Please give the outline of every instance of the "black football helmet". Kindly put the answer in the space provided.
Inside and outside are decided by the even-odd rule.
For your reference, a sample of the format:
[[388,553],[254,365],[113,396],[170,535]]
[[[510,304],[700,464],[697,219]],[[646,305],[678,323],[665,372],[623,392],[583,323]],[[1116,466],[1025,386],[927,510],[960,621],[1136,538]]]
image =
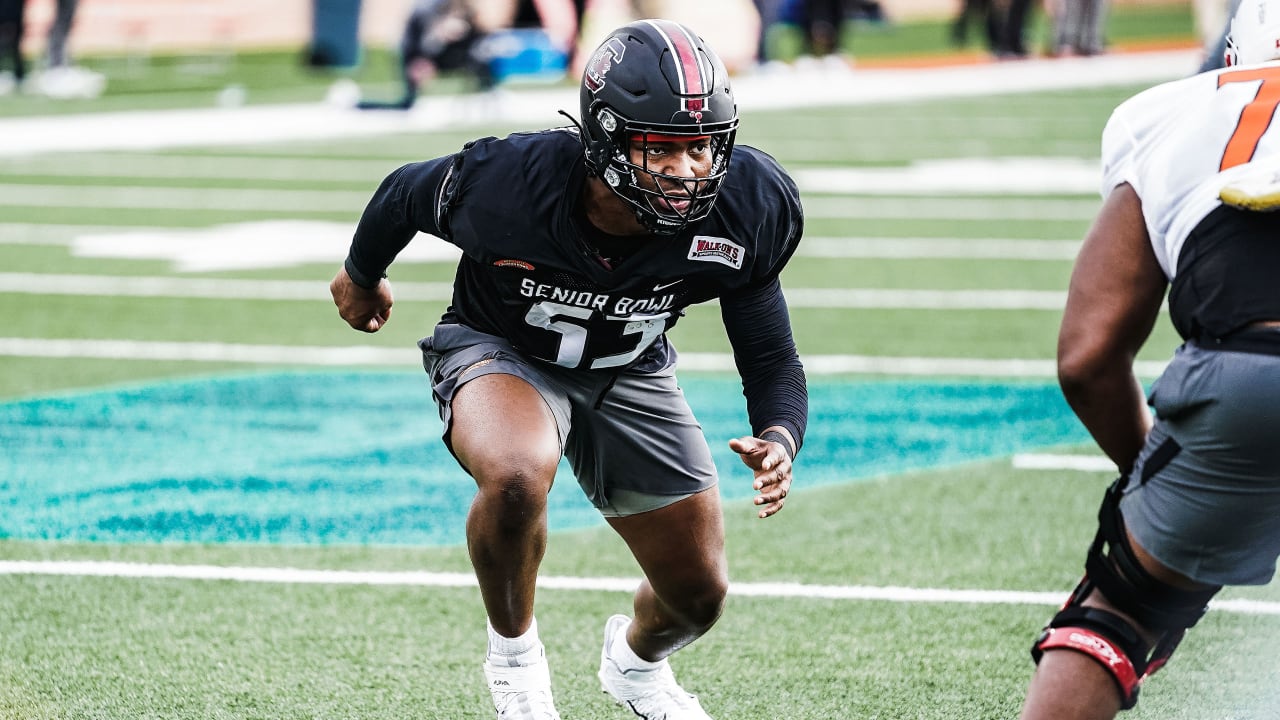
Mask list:
[[[710,213],[727,170],[738,124],[737,108],[724,64],[705,42],[686,26],[667,20],[640,20],[613,31],[595,51],[586,66],[580,90],[581,129],[588,171],[604,180],[614,193],[633,207],[640,222],[653,233],[673,234]],[[648,142],[650,138],[661,140],[707,138],[712,154],[712,169],[706,178],[687,178],[659,173],[631,161],[629,150],[633,136]],[[652,188],[640,184],[642,172],[654,179]]]

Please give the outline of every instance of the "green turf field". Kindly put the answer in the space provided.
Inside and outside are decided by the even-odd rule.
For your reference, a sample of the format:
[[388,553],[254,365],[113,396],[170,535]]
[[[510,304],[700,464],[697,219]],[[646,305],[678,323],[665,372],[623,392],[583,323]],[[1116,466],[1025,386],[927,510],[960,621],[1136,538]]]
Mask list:
[[[335,315],[325,289],[343,253],[327,237],[347,233],[379,179],[402,161],[450,152],[471,136],[522,128],[496,126],[327,140],[198,146],[154,151],[100,150],[0,158],[0,546],[0,719],[486,718],[492,716],[480,673],[485,621],[476,589],[406,573],[469,577],[461,545],[395,542],[395,525],[370,542],[335,541],[310,513],[321,497],[397,503],[413,523],[440,519],[455,528],[469,498],[465,475],[439,494],[394,499],[420,479],[457,470],[434,464],[434,413],[415,387],[414,344],[444,308],[439,288],[453,279],[449,261],[406,260],[391,271],[400,296],[391,325],[373,337],[351,332]],[[799,347],[821,396],[787,509],[763,522],[736,488],[750,481],[738,466],[722,462],[733,592],[720,625],[672,661],[678,675],[716,718],[979,720],[1015,717],[1030,672],[1029,643],[1077,579],[1108,472],[1019,468],[1013,452],[1097,455],[1058,405],[1025,398],[1053,396],[1052,357],[1072,253],[1098,204],[1092,190],[973,192],[964,185],[1003,160],[1070,168],[1097,160],[1097,140],[1110,108],[1140,88],[1134,85],[745,114],[739,141],[771,151],[792,172],[930,169],[959,177],[951,192],[834,192],[817,173],[805,191],[807,241],[784,275]],[[1228,591],[1147,690],[1132,719],[1266,720],[1280,707],[1280,584]],[[551,534],[538,610],[561,714],[584,720],[622,718],[593,681],[603,620],[627,609],[638,570],[615,535],[591,523]],[[730,375],[712,370],[682,373],[693,402],[707,402],[710,436],[733,435],[739,398]],[[721,363],[728,350],[714,307],[694,309],[672,335],[691,362]],[[85,111],[199,105],[213,84],[184,96],[163,80],[103,98]],[[326,381],[392,389],[311,417],[296,408],[324,406]],[[1139,360],[1157,368],[1177,343],[1164,320]],[[277,87],[273,99],[315,100],[325,84],[318,80]],[[566,503],[552,525],[587,516],[566,477],[557,487]],[[265,568],[263,582],[216,578],[235,568]],[[302,583],[287,569],[349,572]],[[260,250],[288,240],[293,254],[265,259]],[[31,114],[13,100],[0,100],[0,117]],[[315,221],[303,231],[265,221]],[[564,589],[565,579],[587,580],[589,589]],[[250,224],[260,234],[236,235],[234,224]],[[184,568],[215,579],[174,577]],[[162,577],[120,576],[150,568]]]

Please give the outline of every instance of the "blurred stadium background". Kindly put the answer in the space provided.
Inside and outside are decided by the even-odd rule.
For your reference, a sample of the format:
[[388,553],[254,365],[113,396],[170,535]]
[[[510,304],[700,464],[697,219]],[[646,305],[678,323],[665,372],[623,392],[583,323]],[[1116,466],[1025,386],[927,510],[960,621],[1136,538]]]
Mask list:
[[[326,291],[363,204],[382,177],[403,162],[453,152],[468,138],[560,124],[556,110],[577,107],[573,81],[504,84],[498,93],[468,94],[460,80],[444,78],[410,113],[363,115],[333,100],[335,82],[353,81],[370,94],[394,92],[394,50],[408,0],[357,3],[359,62],[351,67],[311,68],[303,61],[319,33],[312,2],[82,0],[71,45],[77,62],[107,79],[98,97],[54,98],[30,92],[0,97],[0,718],[489,718],[480,671],[484,619],[460,536],[472,486],[442,449],[414,344],[446,306],[454,256],[441,242],[419,237],[391,272],[398,297],[394,321],[375,337],[352,332],[336,317]],[[723,476],[734,590],[721,626],[674,661],[682,679],[718,718],[1014,718],[1031,668],[1027,645],[1076,580],[1101,493],[1112,474],[1061,400],[1052,376],[1056,329],[1074,252],[1097,206],[1097,140],[1111,107],[1143,87],[1195,71],[1202,43],[1189,4],[1113,2],[1104,57],[999,62],[947,42],[951,3],[899,0],[884,4],[888,23],[854,25],[851,69],[753,72],[744,58],[736,82],[744,118],[740,141],[771,151],[798,179],[806,202],[807,240],[783,277],[812,384],[813,415],[791,502],[776,519],[755,520],[746,475],[724,444],[744,427],[742,402],[714,307],[697,308],[674,330],[685,388],[706,429]],[[538,608],[562,714],[575,718],[620,718],[593,684],[602,619],[627,608],[638,570],[564,475],[553,491],[553,528]],[[1132,718],[1265,720],[1280,706],[1280,586],[1228,591],[1150,687]],[[671,15],[708,13],[717,48],[755,45],[749,2],[668,3]],[[1155,377],[1177,340],[1163,322],[1139,360],[1144,378]],[[53,2],[29,2],[28,55],[36,58]],[[1044,12],[1029,33],[1044,38]]]

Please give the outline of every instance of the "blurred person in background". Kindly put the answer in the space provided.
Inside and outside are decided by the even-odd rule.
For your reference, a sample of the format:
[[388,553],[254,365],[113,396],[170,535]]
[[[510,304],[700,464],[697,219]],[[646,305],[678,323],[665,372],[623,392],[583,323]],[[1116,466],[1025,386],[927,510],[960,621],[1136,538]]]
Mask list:
[[828,69],[844,70],[849,68],[851,62],[844,49],[847,28],[854,6],[853,0],[802,0],[801,14],[806,53]]
[[1053,35],[1051,52],[1055,57],[1088,56],[1098,55],[1105,51],[1104,29],[1107,12],[1107,0],[1056,0],[1053,9]]
[[977,24],[981,27],[985,48],[990,52],[994,53],[999,45],[1001,28],[1001,16],[992,0],[962,0],[960,9],[950,26],[950,38],[953,45],[964,48],[968,43],[970,25]]
[[[1224,585],[1267,585],[1274,577],[1280,549],[1280,452],[1275,429],[1280,423],[1280,298],[1280,129],[1271,121],[1280,84],[1280,0],[1243,0],[1231,26],[1225,69],[1165,83],[1131,97],[1113,112],[1102,134],[1103,205],[1084,241],[1073,271],[1058,340],[1058,375],[1067,402],[1121,474],[1104,495],[1082,580],[1032,646],[1037,664],[1026,695],[1022,720],[1109,720],[1135,704],[1146,679],[1163,667]],[[1183,342],[1146,396],[1132,365],[1160,317],[1167,289],[1169,317]]]
[[[704,38],[714,46],[719,57],[730,73],[748,72],[758,64],[761,37],[760,14],[749,0],[590,0],[582,17],[579,36],[589,38],[588,42],[582,45],[571,67],[573,76],[578,77],[585,68],[585,62],[595,48],[593,38],[602,37],[621,25],[640,19],[661,18],[698,28]],[[798,8],[803,0],[778,0],[781,10],[777,24],[800,27]]]
[[0,95],[6,95],[20,88],[26,77],[26,65],[22,50],[22,42],[25,31],[24,0],[0,0]]
[[770,30],[779,22],[782,15],[784,0],[752,0],[754,6],[759,17],[759,28],[757,41],[756,58],[757,65],[762,65],[771,61],[769,43]]
[[515,17],[507,26],[515,28],[536,28],[542,30],[557,49],[570,54],[577,43],[582,15],[585,10],[585,0],[520,0],[516,4]]
[[[1208,50],[1213,47],[1225,36],[1239,3],[1235,0],[1191,0],[1190,5],[1193,22],[1193,30],[1202,48]],[[1217,63],[1217,67],[1222,67],[1220,56],[1217,60],[1207,59]]]
[[46,61],[46,68],[59,68],[68,67],[70,63],[68,52],[68,41],[73,24],[78,4],[77,0],[56,0],[55,15],[47,34]]
[[1215,37],[1213,43],[1205,45],[1204,58],[1198,72],[1205,72],[1225,67],[1225,58],[1227,51],[1227,38],[1230,32],[1230,26],[1232,19],[1239,8],[1240,0],[1230,0],[1228,19],[1223,24],[1222,28]]
[[1021,59],[1029,56],[1026,40],[1027,29],[1039,0],[1004,0],[1002,7],[998,10],[1000,14],[999,29],[995,51],[996,59]]
[[882,25],[888,22],[879,0],[787,0],[783,5],[782,16],[794,18],[801,28],[803,40],[803,52],[795,61],[798,67],[817,66],[825,70],[846,71],[852,67],[853,59],[847,49],[855,20],[875,25]]
[[767,518],[783,509],[807,423],[808,394],[779,277],[801,240],[803,217],[797,187],[767,153],[735,143],[739,117],[726,68],[715,52],[686,26],[668,20],[641,20],[612,31],[590,57],[579,88],[579,118],[573,126],[478,139],[451,155],[403,166],[385,179],[362,214],[346,260],[329,286],[340,315],[354,329],[376,333],[389,319],[394,299],[384,271],[420,231],[462,248],[451,304],[420,347],[449,450],[474,480],[476,491],[466,523],[467,545],[487,618],[487,648],[482,666],[498,719],[557,720],[550,668],[534,611],[538,572],[546,549],[548,497],[562,458],[567,458],[580,489],[627,545],[643,576],[630,602],[632,615],[614,614],[605,622],[597,680],[625,715],[653,720],[711,720],[698,699],[676,681],[668,658],[709,631],[720,617],[729,588],[718,473],[707,440],[676,379],[677,355],[666,333],[691,305],[716,300],[741,378],[751,432],[728,442],[752,474],[756,517]]
[[403,92],[399,99],[391,102],[361,101],[356,106],[362,109],[390,109],[407,110],[413,107],[421,90],[441,72],[463,71],[474,80],[479,91],[491,90],[498,81],[494,74],[493,61],[507,46],[498,42],[503,30],[540,28],[556,49],[568,56],[576,41],[578,24],[576,8],[571,0],[416,0],[405,27],[399,47]]
[[399,55],[403,92],[398,100],[387,102],[364,100],[356,104],[359,109],[387,109],[408,110],[415,104],[421,88],[443,71],[463,70],[475,79],[479,89],[489,89],[493,84],[487,63],[475,53],[476,44],[483,34],[476,24],[468,0],[415,0],[399,44]]
[[107,78],[100,73],[75,65],[72,61],[69,50],[69,42],[78,6],[77,0],[56,0],[54,17],[48,30],[45,54],[45,65],[33,79],[36,91],[46,96],[56,98],[90,98],[99,96],[105,88]]

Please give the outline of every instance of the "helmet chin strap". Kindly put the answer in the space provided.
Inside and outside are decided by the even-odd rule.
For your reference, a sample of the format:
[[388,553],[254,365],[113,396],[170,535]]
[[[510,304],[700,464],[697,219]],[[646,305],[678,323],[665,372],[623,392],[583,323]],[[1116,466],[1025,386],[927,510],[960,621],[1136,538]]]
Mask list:
[[673,236],[678,234],[688,223],[683,223],[678,227],[672,227],[664,226],[648,221],[645,215],[638,209],[634,209],[635,215],[640,224],[650,231],[650,233],[662,236]]

